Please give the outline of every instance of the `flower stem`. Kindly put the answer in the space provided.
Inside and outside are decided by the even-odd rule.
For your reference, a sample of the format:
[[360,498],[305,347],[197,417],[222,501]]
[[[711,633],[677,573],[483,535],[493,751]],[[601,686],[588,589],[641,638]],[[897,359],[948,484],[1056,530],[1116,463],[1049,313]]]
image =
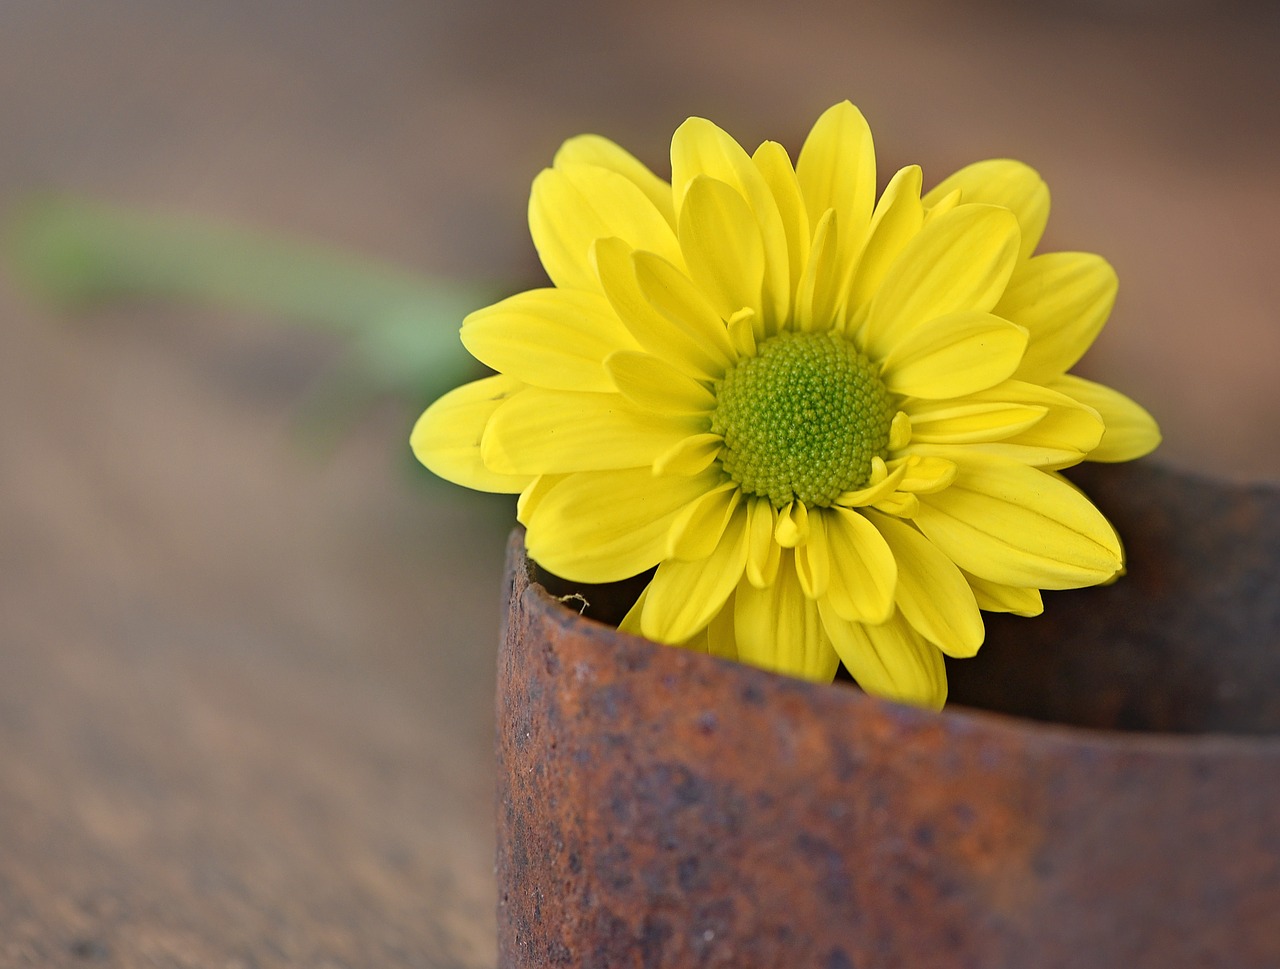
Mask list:
[[146,213],[89,200],[56,196],[28,198],[10,221],[8,244],[12,265],[30,288],[56,305],[72,311],[119,299],[159,300],[262,313],[335,331],[352,339],[357,354],[372,381],[386,391],[411,391],[418,397],[466,376],[469,362],[457,339],[458,324],[467,312],[493,299],[490,288],[426,278],[330,247],[194,218]]

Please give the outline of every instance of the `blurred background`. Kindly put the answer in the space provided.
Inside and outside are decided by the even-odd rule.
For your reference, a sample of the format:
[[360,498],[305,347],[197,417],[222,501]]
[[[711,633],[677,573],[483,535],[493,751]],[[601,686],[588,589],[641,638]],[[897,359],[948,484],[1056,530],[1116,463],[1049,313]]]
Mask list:
[[[296,429],[342,365],[345,341],[259,314],[175,305],[115,305],[73,316],[58,313],[0,274],[0,965],[326,966],[492,966],[492,682],[504,537],[512,521],[511,501],[453,490],[413,465],[405,443],[413,418],[439,387],[380,402],[323,449],[301,443]],[[427,0],[219,0],[5,0],[0,5],[0,202],[10,209],[34,190],[66,191],[152,211],[198,215],[321,241],[467,286],[487,300],[540,282],[524,216],[529,182],[566,136],[590,130],[615,138],[665,175],[669,134],[689,114],[712,118],[749,148],[770,137],[796,151],[817,114],[844,97],[861,106],[876,134],[882,181],[900,164],[922,163],[927,186],[972,159],[1011,155],[1040,169],[1054,194],[1045,248],[1099,251],[1117,266],[1122,291],[1110,324],[1080,369],[1145,403],[1166,431],[1159,461],[1226,478],[1280,479],[1280,324],[1280,70],[1280,18],[1271,4],[1169,0],[618,3]]]

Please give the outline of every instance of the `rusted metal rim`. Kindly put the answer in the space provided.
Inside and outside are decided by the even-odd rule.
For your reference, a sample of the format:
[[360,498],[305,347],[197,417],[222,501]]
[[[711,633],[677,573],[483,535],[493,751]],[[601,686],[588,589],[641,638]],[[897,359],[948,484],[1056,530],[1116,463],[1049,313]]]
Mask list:
[[665,966],[1151,967],[1280,965],[1280,739],[1275,734],[1280,606],[1270,602],[1280,574],[1280,492],[1266,487],[1237,488],[1140,467],[1109,470],[1087,486],[1130,544],[1131,574],[1111,588],[1058,596],[1043,619],[993,624],[985,648],[997,654],[974,687],[952,668],[959,690],[1002,714],[959,709],[934,714],[868,698],[847,685],[811,685],[636,639],[577,615],[531,579],[518,535],[513,539],[507,628],[499,664],[499,804],[500,966]]

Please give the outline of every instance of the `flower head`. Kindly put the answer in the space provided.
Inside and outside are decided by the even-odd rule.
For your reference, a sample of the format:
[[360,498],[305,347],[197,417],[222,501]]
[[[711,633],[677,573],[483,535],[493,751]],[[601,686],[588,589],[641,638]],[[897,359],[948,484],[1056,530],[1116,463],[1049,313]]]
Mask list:
[[1139,406],[1115,391],[1068,373],[1106,322],[1116,291],[1116,275],[1101,257],[1083,253],[1033,254],[1048,218],[1049,194],[1038,174],[1016,161],[994,160],[970,165],[923,194],[919,167],[898,170],[877,201],[872,138],[861,112],[845,101],[821,115],[794,164],[780,145],[766,141],[751,156],[711,122],[690,118],[673,136],[670,184],[605,138],[571,138],[533,183],[529,218],[533,239],[553,287],[525,292],[469,315],[461,330],[467,350],[498,373],[441,397],[420,419],[411,437],[415,453],[436,474],[475,489],[517,493],[530,556],[569,580],[597,583],[657,570],[622,628],[807,679],[831,680],[840,662],[871,693],[938,708],[946,697],[943,655],[972,656],[984,639],[981,609],[1035,616],[1042,610],[1040,591],[1108,582],[1124,568],[1120,541],[1102,514],[1056,471],[1085,460],[1122,461],[1148,453],[1160,440],[1155,423]]

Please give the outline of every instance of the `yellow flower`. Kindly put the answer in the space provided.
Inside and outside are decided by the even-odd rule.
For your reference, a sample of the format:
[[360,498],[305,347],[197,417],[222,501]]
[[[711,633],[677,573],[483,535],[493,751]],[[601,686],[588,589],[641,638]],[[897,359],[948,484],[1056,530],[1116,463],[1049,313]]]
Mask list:
[[751,155],[706,119],[690,118],[673,135],[669,184],[613,143],[594,135],[569,139],[533,184],[529,215],[532,237],[553,287],[525,292],[469,315],[461,330],[466,349],[498,373],[444,395],[416,423],[411,444],[422,463],[441,476],[474,489],[518,493],[530,557],[570,581],[611,582],[658,567],[623,629],[811,680],[831,680],[840,662],[869,693],[936,708],[946,700],[944,656],[970,657],[984,640],[980,609],[1030,616],[1042,612],[1040,591],[1105,583],[1123,570],[1121,542],[1089,500],[1055,472],[1084,460],[1123,461],[1148,453],[1160,440],[1155,422],[1136,403],[1112,390],[1068,373],[1106,322],[1116,291],[1116,274],[1102,258],[1088,253],[1033,254],[1047,220],[1050,194],[1037,173],[1021,163],[997,159],[968,166],[922,196],[920,167],[898,170],[877,202],[872,136],[860,111],[845,101],[821,115],[794,165],[781,145],[766,141]]

